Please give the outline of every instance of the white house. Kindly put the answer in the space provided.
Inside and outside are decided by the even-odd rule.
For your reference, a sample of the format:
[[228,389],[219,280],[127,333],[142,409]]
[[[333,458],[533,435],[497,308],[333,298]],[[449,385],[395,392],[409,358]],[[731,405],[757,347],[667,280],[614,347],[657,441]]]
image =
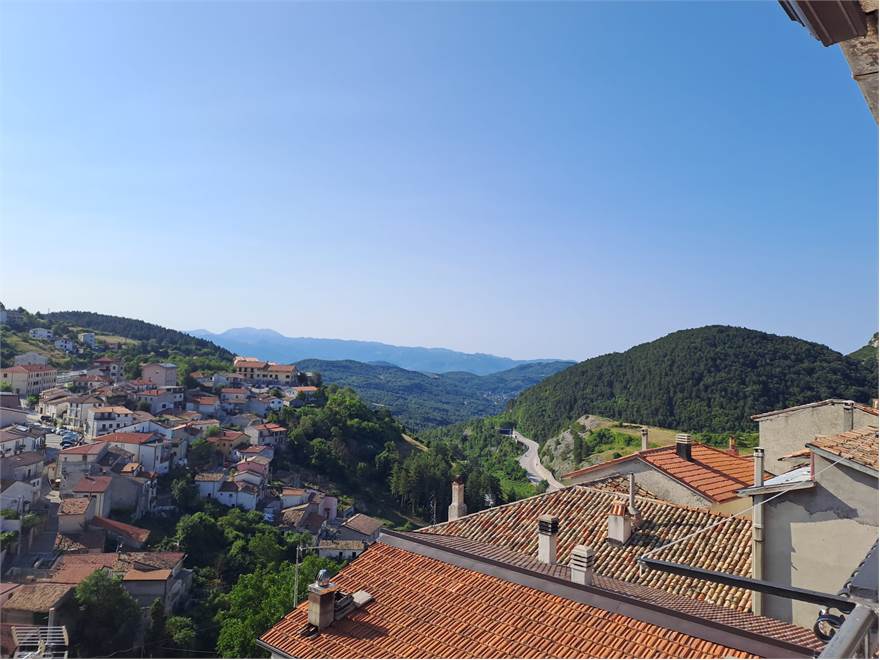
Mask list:
[[97,343],[95,333],[88,332],[78,334],[78,338],[81,343],[93,349],[97,348]]
[[55,347],[66,352],[71,353],[76,352],[76,346],[75,342],[71,339],[67,338],[61,338],[54,341]]
[[114,432],[133,423],[133,412],[123,406],[97,406],[89,408],[86,414],[85,433],[91,439]]
[[33,328],[28,333],[31,338],[41,340],[51,340],[53,337],[53,333],[51,329],[41,328]]
[[115,432],[101,437],[100,441],[125,450],[133,454],[135,462],[140,463],[145,470],[165,475],[170,469],[170,452],[163,437],[156,433],[122,432]]

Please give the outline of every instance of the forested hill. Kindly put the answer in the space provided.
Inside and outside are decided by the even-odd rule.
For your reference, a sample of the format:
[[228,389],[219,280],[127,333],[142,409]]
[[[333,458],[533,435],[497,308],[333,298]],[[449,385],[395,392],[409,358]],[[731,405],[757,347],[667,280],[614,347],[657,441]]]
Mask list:
[[76,311],[60,311],[43,314],[42,318],[47,321],[50,328],[52,324],[61,323],[102,333],[145,342],[145,349],[157,348],[188,355],[209,357],[231,362],[234,356],[231,352],[210,341],[192,336],[182,332],[139,320],[90,312]]
[[549,438],[573,420],[589,412],[620,420],[695,431],[722,432],[754,429],[750,415],[827,398],[842,398],[865,402],[876,396],[876,371],[864,362],[845,356],[817,343],[737,327],[709,326],[677,332],[625,351],[589,359],[556,374],[519,395],[508,409],[523,433],[541,442]]
[[409,428],[417,431],[431,427],[447,425],[500,412],[506,403],[523,390],[572,364],[571,362],[545,362],[525,364],[504,371],[482,376],[466,372],[451,372],[439,374],[428,374],[403,369],[392,365],[370,364],[354,361],[302,360],[296,363],[300,370],[320,372],[324,382],[352,388],[368,403],[386,407]]

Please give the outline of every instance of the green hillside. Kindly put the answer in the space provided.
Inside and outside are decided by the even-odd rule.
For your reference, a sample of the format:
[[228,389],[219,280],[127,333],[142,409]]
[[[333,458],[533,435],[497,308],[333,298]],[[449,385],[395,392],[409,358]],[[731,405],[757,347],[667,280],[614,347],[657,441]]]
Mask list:
[[876,331],[866,345],[849,354],[848,356],[861,361],[874,363],[876,365],[878,358],[878,342],[880,342],[880,338]]
[[[16,320],[0,329],[0,362],[4,366],[11,364],[16,354],[33,351],[46,355],[52,365],[62,370],[86,368],[99,356],[118,358],[122,363],[128,378],[138,374],[141,361],[169,360],[178,364],[182,379],[194,368],[229,369],[234,355],[228,351],[208,341],[144,321],[89,312],[55,312],[46,314],[32,313],[20,309]],[[77,343],[77,354],[68,354],[54,346],[54,339],[70,338]],[[100,349],[95,350],[78,343],[78,333],[94,332]],[[31,338],[27,333],[34,328],[52,329],[53,339],[44,341]]]
[[509,406],[508,414],[514,418],[523,434],[543,442],[583,415],[596,414],[619,420],[699,432],[725,432],[755,429],[749,416],[761,412],[838,396],[865,402],[876,396],[876,380],[869,365],[816,343],[737,327],[711,326],[677,332],[619,353],[608,354],[587,360],[556,374],[519,395]]
[[500,412],[506,403],[523,390],[572,364],[568,362],[553,362],[524,364],[502,372],[481,376],[466,372],[451,372],[439,374],[428,374],[383,364],[369,364],[353,361],[302,360],[296,363],[301,370],[320,372],[324,382],[352,388],[367,402],[387,408],[410,428],[416,430],[451,424]]

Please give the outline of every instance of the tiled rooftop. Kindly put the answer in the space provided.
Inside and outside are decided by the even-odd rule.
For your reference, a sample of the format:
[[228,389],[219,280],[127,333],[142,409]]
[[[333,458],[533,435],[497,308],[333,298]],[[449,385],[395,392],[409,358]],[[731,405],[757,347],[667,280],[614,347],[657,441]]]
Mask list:
[[817,436],[814,441],[807,444],[870,468],[876,471],[878,467],[878,429],[870,426],[851,430],[832,436]]
[[660,657],[693,658],[752,657],[747,653],[538,590],[378,542],[334,578],[340,589],[348,591],[366,589],[375,599],[309,639],[298,634],[307,622],[307,603],[299,606],[261,637],[262,641],[295,658],[491,658]]
[[656,559],[689,564],[701,568],[747,576],[751,573],[751,529],[749,520],[710,513],[706,510],[680,506],[654,499],[641,497],[635,499],[644,521],[624,545],[607,542],[607,519],[613,502],[623,499],[619,494],[600,491],[584,486],[573,486],[470,515],[421,530],[428,533],[458,536],[498,546],[534,557],[537,552],[537,520],[540,515],[547,514],[559,517],[558,555],[560,563],[567,563],[572,549],[577,544],[591,545],[596,551],[596,569],[598,574],[683,595],[742,611],[750,608],[750,591],[684,576],[639,568],[637,557],[722,519],[727,521],[709,531],[672,546],[652,556]]
[[645,450],[615,460],[586,467],[567,474],[564,478],[578,478],[607,467],[611,464],[617,464],[640,460],[648,464],[689,488],[699,493],[711,501],[720,503],[738,498],[736,491],[754,484],[754,471],[752,459],[736,455],[707,445],[694,443],[691,449],[692,460],[688,461],[677,454],[675,445]]
[[49,609],[53,607],[71,591],[71,585],[65,584],[57,584],[40,583],[20,585],[13,593],[11,597],[3,604],[3,610],[14,610],[38,613],[48,613]]
[[92,500],[88,497],[70,497],[62,500],[58,512],[59,515],[74,515],[83,514],[88,508],[89,504]]

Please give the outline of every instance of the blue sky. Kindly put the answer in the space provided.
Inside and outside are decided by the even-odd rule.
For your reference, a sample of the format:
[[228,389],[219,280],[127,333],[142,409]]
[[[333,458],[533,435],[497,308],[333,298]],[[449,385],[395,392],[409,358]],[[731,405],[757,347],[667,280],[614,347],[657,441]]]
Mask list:
[[678,329],[720,322],[804,337],[849,353],[877,329],[877,130],[838,48],[824,48],[785,16],[777,3],[208,3],[4,3],[0,6],[0,300],[34,310],[83,309],[135,317],[178,328],[270,327],[289,335],[365,339],[530,357],[584,358],[647,341]]

